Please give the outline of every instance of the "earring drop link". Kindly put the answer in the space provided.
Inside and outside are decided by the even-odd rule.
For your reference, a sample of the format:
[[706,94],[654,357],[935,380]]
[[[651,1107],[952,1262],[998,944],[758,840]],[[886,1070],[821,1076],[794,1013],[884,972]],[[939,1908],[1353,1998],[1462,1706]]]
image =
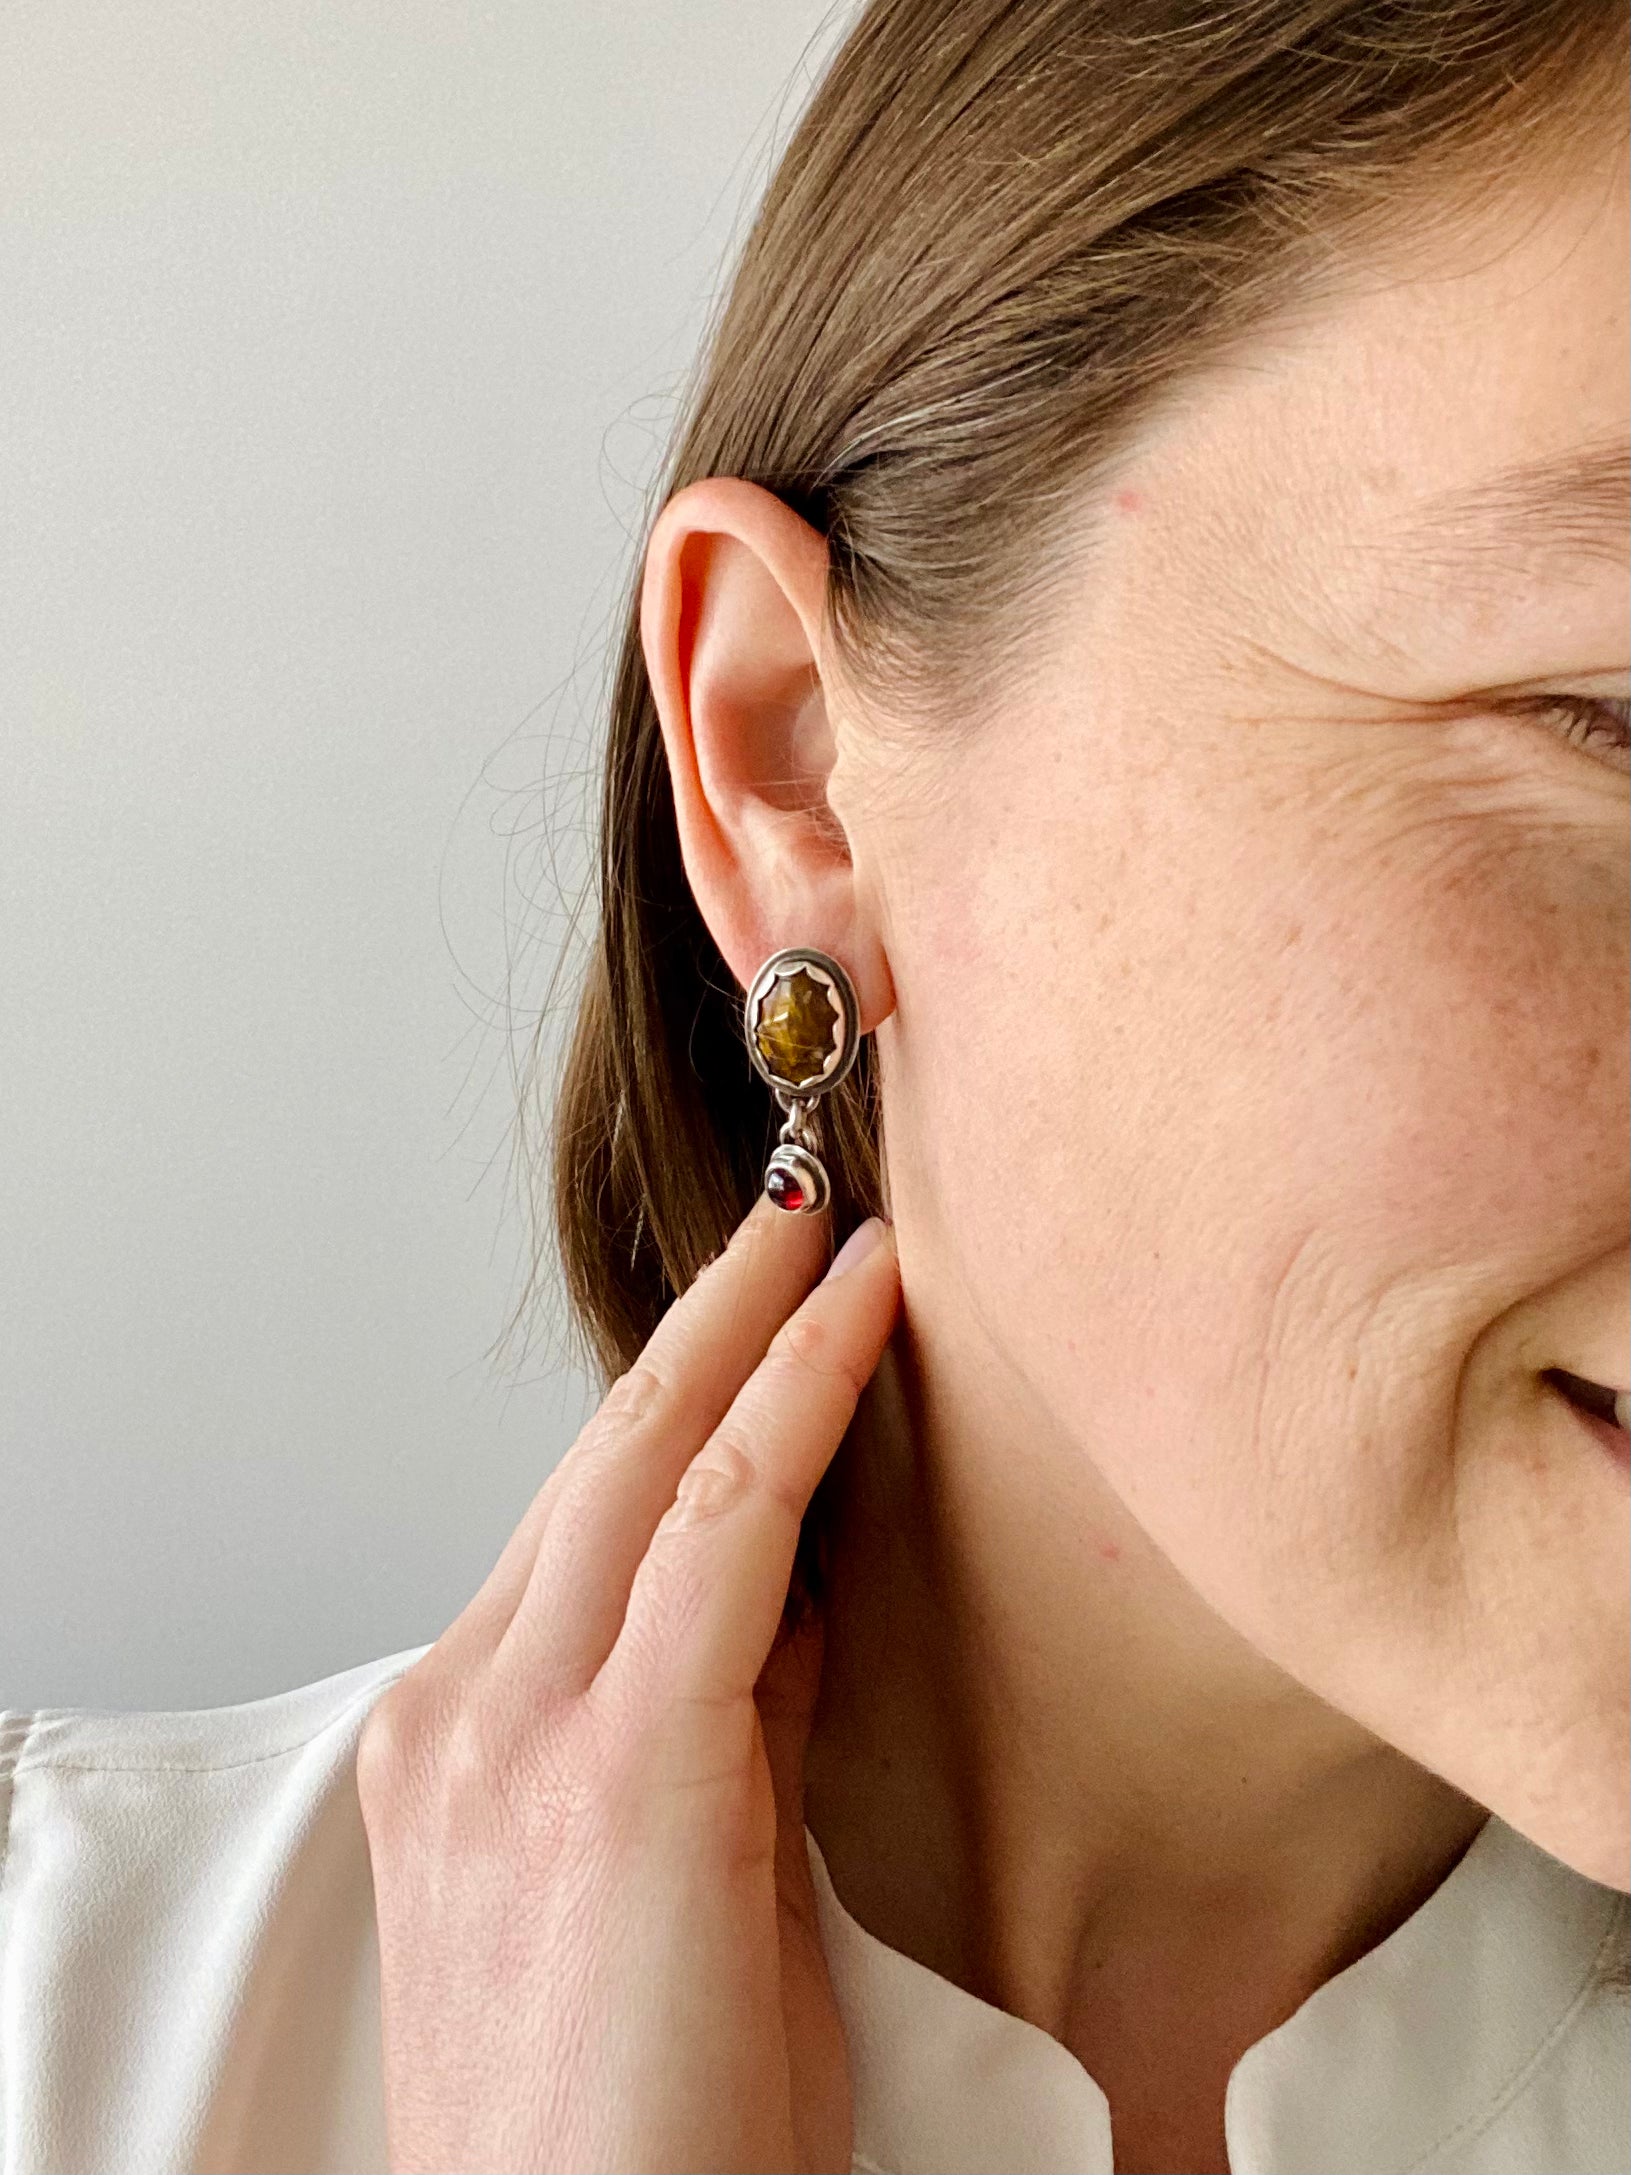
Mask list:
[[817,1099],[838,1085],[854,1064],[859,1048],[858,1001],[852,980],[838,960],[812,947],[787,947],[772,954],[754,975],[744,998],[744,1033],[751,1063],[770,1086],[784,1117],[778,1144],[767,1165],[764,1188],[778,1206],[790,1213],[817,1213],[831,1202],[831,1180],[818,1151],[813,1113]]

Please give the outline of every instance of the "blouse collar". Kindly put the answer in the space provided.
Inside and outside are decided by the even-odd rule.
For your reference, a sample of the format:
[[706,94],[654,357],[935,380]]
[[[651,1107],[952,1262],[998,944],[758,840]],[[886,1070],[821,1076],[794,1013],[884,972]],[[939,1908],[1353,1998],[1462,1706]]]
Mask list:
[[[1590,1995],[1606,1943],[1622,1936],[1626,1897],[1579,1875],[1491,1815],[1443,1882],[1383,1941],[1310,1995],[1288,2020],[1247,2049],[1229,2077],[1223,2123],[1234,2175],[1366,2175],[1420,2167],[1494,2118],[1518,2093]],[[852,2058],[856,2168],[896,2175],[1062,2175],[1113,2175],[1110,2112],[1105,2093],[1073,2055],[1042,2029],[995,2007],[873,1937],[839,1902],[816,1839],[805,1829],[824,1944]]]

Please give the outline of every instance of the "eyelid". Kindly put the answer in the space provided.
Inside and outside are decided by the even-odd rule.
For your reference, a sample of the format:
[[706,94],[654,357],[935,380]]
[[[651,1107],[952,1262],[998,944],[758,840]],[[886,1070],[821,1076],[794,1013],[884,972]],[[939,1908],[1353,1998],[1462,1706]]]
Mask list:
[[[1631,697],[1554,691],[1489,703],[1488,708],[1519,718],[1532,718],[1560,744],[1578,752],[1604,769],[1631,775]],[[1606,746],[1592,744],[1588,736],[1591,725],[1605,715],[1625,738],[1624,746],[1617,737]],[[1571,720],[1568,731],[1547,727],[1544,721],[1548,711]]]
[[1570,674],[1554,674],[1542,678],[1493,686],[1481,690],[1479,698],[1497,705],[1534,698],[1624,700],[1631,698],[1631,678],[1624,664]]

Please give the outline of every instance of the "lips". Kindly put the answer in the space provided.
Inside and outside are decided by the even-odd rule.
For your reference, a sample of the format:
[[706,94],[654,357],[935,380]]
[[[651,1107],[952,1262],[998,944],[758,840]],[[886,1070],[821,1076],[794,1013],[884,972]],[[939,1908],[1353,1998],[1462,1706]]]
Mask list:
[[1546,1369],[1543,1376],[1611,1454],[1623,1462],[1631,1455],[1631,1433],[1628,1429],[1628,1393],[1558,1368]]

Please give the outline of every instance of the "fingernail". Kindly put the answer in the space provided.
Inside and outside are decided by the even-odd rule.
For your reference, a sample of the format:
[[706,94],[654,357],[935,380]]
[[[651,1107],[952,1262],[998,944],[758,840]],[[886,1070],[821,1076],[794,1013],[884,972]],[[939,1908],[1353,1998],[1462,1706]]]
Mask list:
[[823,1279],[829,1281],[846,1272],[873,1250],[884,1236],[887,1226],[882,1218],[874,1215],[862,1223],[847,1239],[837,1253]]

